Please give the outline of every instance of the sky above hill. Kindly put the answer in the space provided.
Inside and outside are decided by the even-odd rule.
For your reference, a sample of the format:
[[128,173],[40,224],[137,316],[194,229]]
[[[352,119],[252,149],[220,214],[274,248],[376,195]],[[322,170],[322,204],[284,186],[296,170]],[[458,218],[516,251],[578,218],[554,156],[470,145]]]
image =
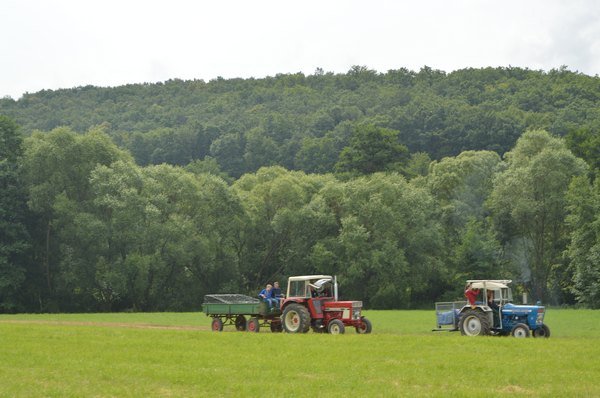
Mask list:
[[0,5],[0,55],[0,97],[9,96],[16,99],[26,92],[91,85],[108,86],[147,82],[154,83],[170,79],[259,78],[284,73],[313,74],[318,67],[326,72],[345,73],[355,64],[382,72],[403,67],[417,71],[425,65],[448,72],[466,67],[515,66],[546,70],[563,67],[593,76],[600,74],[600,1],[592,0],[429,0],[411,1],[305,0],[301,2],[266,0],[183,1],[125,0],[1,0]]

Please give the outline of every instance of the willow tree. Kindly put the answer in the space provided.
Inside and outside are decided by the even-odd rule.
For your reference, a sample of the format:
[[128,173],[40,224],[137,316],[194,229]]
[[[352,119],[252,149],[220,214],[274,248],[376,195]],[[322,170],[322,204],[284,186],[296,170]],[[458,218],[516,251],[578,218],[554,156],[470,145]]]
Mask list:
[[600,308],[600,183],[598,178],[592,186],[587,178],[582,176],[574,179],[570,187],[568,197],[568,209],[570,213],[567,220],[573,230],[567,252],[571,261],[570,265],[573,272],[573,283],[572,290],[578,302],[585,304],[593,308]]
[[10,119],[0,116],[0,312],[17,310],[18,303],[18,292],[25,278],[25,271],[23,265],[23,255],[28,244],[28,239],[24,223],[25,207],[25,195],[19,176],[19,164],[22,154],[22,139],[16,124]]
[[566,279],[560,275],[567,269],[562,255],[568,242],[569,232],[565,219],[567,215],[566,204],[566,193],[573,177],[585,174],[587,169],[585,162],[574,155],[567,149],[563,140],[555,137],[542,130],[525,132],[512,150],[504,156],[508,167],[496,178],[489,202],[495,224],[503,240],[506,250],[514,254],[513,258],[522,260],[524,282],[529,282],[534,299],[560,301],[562,292],[569,289],[560,285]]

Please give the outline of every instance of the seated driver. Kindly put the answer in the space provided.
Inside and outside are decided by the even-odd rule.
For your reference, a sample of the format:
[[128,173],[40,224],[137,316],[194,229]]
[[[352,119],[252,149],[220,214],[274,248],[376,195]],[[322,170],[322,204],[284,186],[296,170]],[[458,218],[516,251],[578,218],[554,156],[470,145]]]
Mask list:
[[475,309],[476,307],[476,300],[480,290],[478,289],[473,288],[473,284],[469,283],[466,288],[465,293],[464,291],[465,296],[467,299],[471,308]]

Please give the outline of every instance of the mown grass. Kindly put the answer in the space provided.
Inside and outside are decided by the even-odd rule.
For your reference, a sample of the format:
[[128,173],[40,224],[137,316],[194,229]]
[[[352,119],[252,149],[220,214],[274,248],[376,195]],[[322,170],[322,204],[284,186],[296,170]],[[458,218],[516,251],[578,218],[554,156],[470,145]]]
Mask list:
[[[203,396],[276,396],[293,397],[316,396],[470,396],[484,394],[498,396],[600,396],[600,338],[596,331],[600,323],[600,312],[581,310],[550,310],[546,319],[552,330],[551,339],[467,338],[455,333],[431,333],[435,321],[433,311],[369,311],[365,314],[373,321],[373,335],[356,335],[352,330],[340,336],[314,334],[298,335],[273,334],[264,329],[259,333],[218,333],[208,330],[210,319],[199,313],[116,314],[0,315],[0,396],[48,396],[52,397],[111,396],[164,396],[168,397]],[[147,325],[178,327],[195,326],[201,330],[140,328]]]

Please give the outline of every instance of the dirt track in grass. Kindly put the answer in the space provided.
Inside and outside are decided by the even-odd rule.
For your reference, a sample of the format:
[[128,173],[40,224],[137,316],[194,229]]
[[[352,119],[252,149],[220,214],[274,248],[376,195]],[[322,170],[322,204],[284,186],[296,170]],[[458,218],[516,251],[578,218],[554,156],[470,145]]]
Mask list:
[[206,326],[161,325],[142,323],[128,323],[106,322],[93,322],[75,321],[25,320],[1,320],[0,324],[33,324],[40,325],[63,326],[83,326],[102,327],[117,328],[119,327],[124,328],[147,329],[170,330],[194,330],[203,331],[210,330],[210,327]]

